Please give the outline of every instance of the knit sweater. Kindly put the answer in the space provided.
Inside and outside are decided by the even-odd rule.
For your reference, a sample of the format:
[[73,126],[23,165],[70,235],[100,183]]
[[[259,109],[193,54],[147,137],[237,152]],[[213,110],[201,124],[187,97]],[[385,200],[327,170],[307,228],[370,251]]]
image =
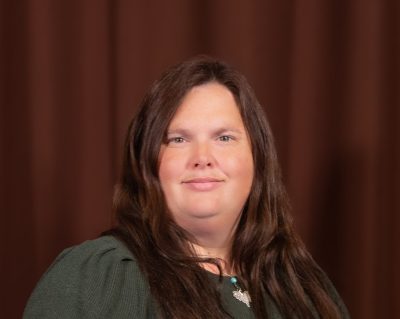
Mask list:
[[[111,318],[126,319],[130,318],[143,319],[159,318],[157,304],[150,292],[149,286],[134,257],[124,244],[111,236],[104,236],[64,250],[56,259],[38,283],[27,304],[23,319],[48,319],[53,318],[62,319],[83,318],[88,319]],[[233,317],[239,319],[254,318],[252,311],[242,302],[234,298],[232,294],[234,288],[229,281],[229,277],[224,277],[221,292],[222,301],[225,308]],[[269,318],[274,319],[281,319],[282,317],[272,301],[267,298],[266,302]],[[339,297],[340,305],[344,312],[344,318],[347,318],[346,310]],[[218,281],[218,276],[214,275],[215,280]]]

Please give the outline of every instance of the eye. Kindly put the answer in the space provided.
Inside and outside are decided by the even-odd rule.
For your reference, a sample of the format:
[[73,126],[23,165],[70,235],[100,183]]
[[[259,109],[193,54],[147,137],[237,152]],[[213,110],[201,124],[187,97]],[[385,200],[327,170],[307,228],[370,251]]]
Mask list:
[[185,139],[182,137],[172,137],[167,140],[168,144],[174,143],[175,144],[179,144],[185,142]]
[[220,141],[224,142],[228,142],[234,139],[232,136],[226,135],[221,135],[223,136],[219,136],[218,139]]

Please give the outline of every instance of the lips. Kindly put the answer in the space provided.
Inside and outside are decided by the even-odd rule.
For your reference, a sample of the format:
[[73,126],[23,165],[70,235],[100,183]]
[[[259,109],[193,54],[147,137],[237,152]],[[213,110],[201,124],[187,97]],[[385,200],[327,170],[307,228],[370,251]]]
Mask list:
[[219,187],[223,182],[223,180],[221,179],[216,178],[212,177],[198,177],[194,178],[191,178],[184,181],[183,182],[184,185],[190,189],[196,191],[209,191],[214,190],[214,189]]

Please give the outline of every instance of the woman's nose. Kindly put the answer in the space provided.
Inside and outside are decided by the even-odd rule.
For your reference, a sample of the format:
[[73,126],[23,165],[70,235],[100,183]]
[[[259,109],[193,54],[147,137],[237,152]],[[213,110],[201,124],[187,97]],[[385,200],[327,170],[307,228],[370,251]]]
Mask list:
[[208,144],[204,143],[200,143],[193,146],[192,161],[191,159],[192,165],[190,165],[194,168],[200,168],[213,167],[215,164],[215,160],[213,156],[211,147]]

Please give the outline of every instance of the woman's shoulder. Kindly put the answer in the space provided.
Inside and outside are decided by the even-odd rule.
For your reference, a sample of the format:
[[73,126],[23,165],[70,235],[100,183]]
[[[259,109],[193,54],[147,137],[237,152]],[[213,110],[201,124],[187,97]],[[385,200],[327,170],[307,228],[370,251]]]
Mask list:
[[24,313],[24,318],[103,318],[110,317],[126,318],[130,317],[143,318],[152,318],[154,308],[147,282],[141,272],[136,260],[123,243],[111,236],[105,236],[94,240],[87,241],[79,245],[65,249],[55,260],[40,280],[30,298]]
[[40,284],[45,278],[49,283],[49,279],[53,279],[59,284],[65,280],[71,283],[71,278],[79,277],[80,280],[88,280],[94,277],[100,277],[97,279],[109,280],[109,276],[115,273],[129,270],[130,276],[134,276],[141,277],[141,273],[134,257],[122,242],[111,236],[104,236],[93,240],[89,240],[75,246],[70,247],[61,252],[56,258],[39,282]]
[[[85,266],[89,266],[94,263],[101,263],[98,265],[102,265],[106,263],[118,263],[124,261],[130,261],[136,264],[135,259],[131,253],[125,245],[113,236],[103,236],[93,240],[88,240],[78,245],[66,249],[60,253],[53,263],[49,270],[56,266],[64,263],[71,264],[84,264]],[[89,265],[85,263],[89,261]]]
[[350,319],[350,315],[346,306],[343,300],[338,292],[335,287],[333,283],[325,273],[324,272],[325,280],[325,286],[329,295],[338,308],[340,314],[342,318],[346,319]]

